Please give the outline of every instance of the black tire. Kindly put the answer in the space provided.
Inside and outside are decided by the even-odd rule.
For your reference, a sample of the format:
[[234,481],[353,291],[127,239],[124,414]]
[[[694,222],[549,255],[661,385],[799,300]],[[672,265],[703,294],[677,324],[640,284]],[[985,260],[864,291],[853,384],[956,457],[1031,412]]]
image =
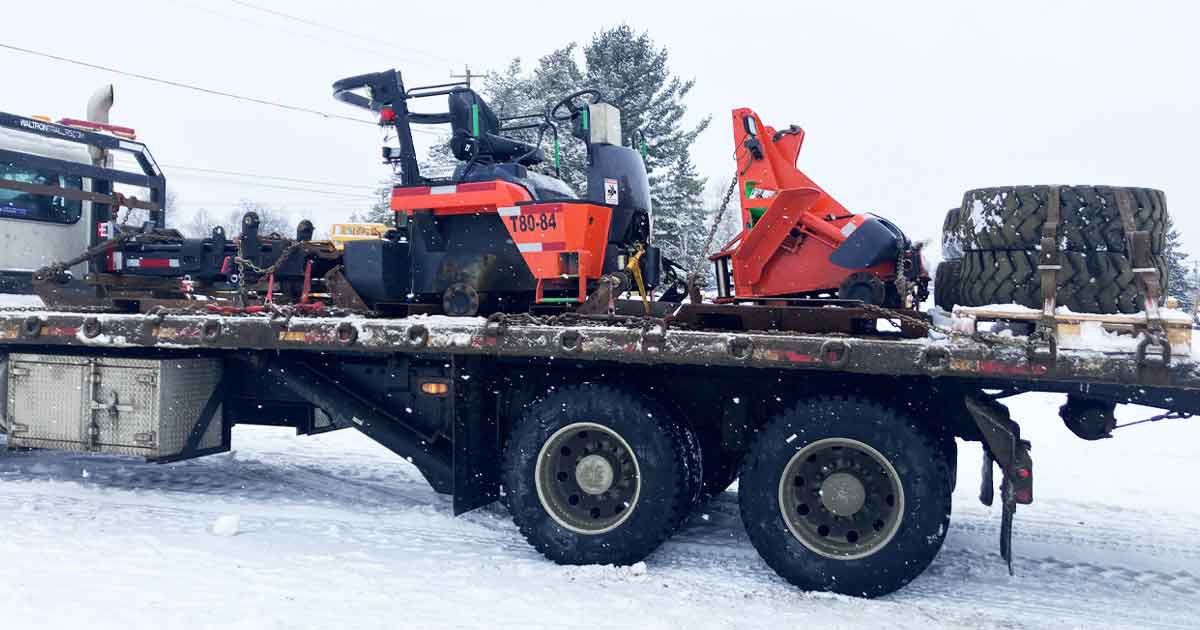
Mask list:
[[[953,478],[951,454],[940,439],[920,429],[908,416],[863,398],[848,396],[810,399],[777,416],[763,429],[748,456],[739,483],[740,512],[750,540],[768,565],[787,581],[806,590],[831,591],[854,596],[874,597],[890,593],[906,585],[927,567],[941,547],[949,527]],[[832,532],[809,535],[807,544],[785,518],[783,505],[792,495],[805,496],[820,487],[819,503],[835,493],[827,493],[825,486],[840,473],[861,469],[866,490],[862,490],[858,510],[844,517],[852,528],[864,509],[872,528],[860,535],[850,530],[839,541]],[[830,468],[820,468],[826,477],[794,478],[791,473],[812,460],[810,449],[844,458]],[[832,518],[838,508],[822,504],[810,508],[797,505],[792,523],[809,518]],[[838,545],[848,550],[844,555],[818,552],[813,546]],[[877,464],[882,475],[870,468],[876,454],[895,472],[894,479],[883,464]],[[891,503],[879,497],[878,488],[893,492]],[[891,510],[886,516],[876,517],[874,511]],[[869,460],[867,465],[852,467],[862,458]]]
[[701,490],[700,499],[707,500],[724,492],[738,478],[743,458],[739,453],[721,452],[711,457],[706,458],[704,468],[704,477]]
[[953,260],[957,260],[961,258],[963,251],[962,243],[959,236],[960,232],[960,208],[952,208],[947,213],[945,217],[943,227],[942,248],[941,253],[943,260],[949,261]]
[[[677,441],[683,449],[684,461],[686,467],[687,501],[689,511],[702,500],[703,494],[705,475],[702,446],[698,436],[693,428],[678,421],[673,421],[668,424]],[[654,413],[659,414],[672,418],[682,418],[678,413],[672,414],[664,408],[651,403],[651,409],[657,409]],[[686,513],[677,525],[676,530],[683,525],[686,520]]]
[[888,301],[888,291],[883,281],[875,274],[868,272],[855,272],[845,277],[839,287],[838,298],[845,300],[857,300],[869,305],[883,306]]
[[[1164,250],[1168,218],[1165,197],[1162,191],[1146,188],[1125,188],[1105,186],[1058,186],[1060,193],[1060,224],[1057,231],[1060,250],[1080,252],[1104,252],[1127,253],[1125,232],[1116,203],[1116,191],[1128,191],[1133,201],[1136,228],[1150,232],[1152,253],[1159,254]],[[1046,207],[1051,186],[1008,186],[970,190],[965,193],[956,225],[951,227],[963,251],[980,250],[1035,250],[1039,248],[1046,217]]]
[[[560,564],[600,564],[629,565],[645,558],[678,529],[699,496],[701,473],[697,442],[692,432],[659,408],[627,392],[607,386],[585,385],[564,388],[531,405],[525,415],[514,424],[504,453],[503,470],[506,503],[519,529],[532,546],[546,557]],[[615,433],[634,458],[638,491],[626,505],[627,509],[613,524],[589,531],[570,519],[572,509],[552,498],[543,499],[539,492],[539,478],[548,498],[558,491],[546,485],[563,479],[540,477],[539,460],[551,456],[543,451],[548,442],[570,430],[578,433],[581,428]],[[608,455],[607,451],[596,449],[592,453]]]
[[[1087,253],[1065,251],[1060,253],[1061,267],[1056,273],[1056,303],[1082,313],[1132,313],[1142,310],[1143,297],[1126,255],[1102,251]],[[973,251],[966,253],[962,261],[959,304],[970,306],[1013,303],[1033,308],[1042,307],[1041,284],[1036,251]],[[1160,283],[1164,283],[1168,272],[1166,258],[1154,256],[1155,266],[1159,269]]]
[[934,283],[934,297],[936,306],[948,312],[952,311],[954,306],[961,303],[961,260],[945,260],[936,268]]

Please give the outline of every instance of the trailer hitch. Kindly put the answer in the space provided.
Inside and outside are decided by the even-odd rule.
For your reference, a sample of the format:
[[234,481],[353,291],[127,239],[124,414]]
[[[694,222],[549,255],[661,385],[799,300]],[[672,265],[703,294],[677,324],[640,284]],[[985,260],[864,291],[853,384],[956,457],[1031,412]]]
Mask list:
[[975,393],[966,395],[965,404],[983,437],[983,466],[980,499],[983,504],[989,506],[993,503],[995,486],[993,476],[994,464],[998,464],[1002,473],[1001,490],[1002,513],[1000,533],[1000,552],[1007,565],[1009,574],[1013,574],[1012,534],[1014,513],[1018,504],[1031,504],[1033,499],[1032,488],[1033,480],[1030,442],[1020,439],[1020,426],[1010,418],[1008,409],[996,400],[981,393]]

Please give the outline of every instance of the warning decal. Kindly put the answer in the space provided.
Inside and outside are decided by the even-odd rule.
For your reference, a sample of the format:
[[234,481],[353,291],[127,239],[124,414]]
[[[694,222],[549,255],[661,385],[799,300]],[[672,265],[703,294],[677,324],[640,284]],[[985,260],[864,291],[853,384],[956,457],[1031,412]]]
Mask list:
[[619,205],[619,183],[617,179],[605,178],[604,181],[604,189],[605,203],[611,205]]

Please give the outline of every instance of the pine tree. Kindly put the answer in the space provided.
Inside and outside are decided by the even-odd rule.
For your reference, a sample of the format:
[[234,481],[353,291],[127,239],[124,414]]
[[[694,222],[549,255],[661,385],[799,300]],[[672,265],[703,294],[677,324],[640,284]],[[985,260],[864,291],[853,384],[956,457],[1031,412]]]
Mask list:
[[[640,149],[644,138],[645,160],[650,179],[654,219],[654,238],[670,258],[689,265],[702,260],[707,253],[702,251],[711,217],[703,202],[706,180],[697,173],[688,153],[696,138],[711,122],[707,116],[693,126],[685,128],[686,98],[694,86],[694,80],[683,80],[670,73],[667,50],[656,46],[647,33],[638,33],[626,24],[598,32],[586,46],[571,43],[544,55],[527,75],[520,59],[513,59],[506,67],[484,77],[477,89],[499,117],[541,112],[558,99],[584,88],[596,88],[606,100],[621,109],[623,143]],[[579,193],[586,191],[586,147],[572,137],[569,123],[559,123],[558,130],[559,177]],[[456,162],[449,152],[448,135],[431,148],[422,164],[422,173],[443,175]],[[539,144],[547,154],[547,162],[531,170],[554,175],[554,134],[542,134]],[[539,143],[538,130],[526,130],[505,134],[529,143]]]
[[[699,177],[689,155],[685,153],[678,157],[670,170],[676,185],[663,190],[656,202],[655,225],[656,242],[666,256],[690,271],[703,265],[705,256],[710,253],[703,250],[714,215],[703,201],[705,182],[704,178]],[[721,243],[715,243],[712,247],[719,247]]]
[[390,207],[390,203],[393,186],[392,180],[381,180],[373,192],[377,199],[372,204],[370,208],[360,213],[351,214],[351,220],[355,222],[372,223],[380,223],[390,225],[394,222],[394,214]]
[[1176,298],[1183,309],[1191,311],[1195,306],[1194,301],[1195,293],[1200,287],[1197,286],[1195,269],[1189,261],[1189,254],[1184,251],[1182,241],[1182,236],[1175,227],[1172,220],[1168,219],[1166,244],[1163,253],[1168,266],[1165,284],[1165,291],[1168,296]]
[[622,110],[622,133],[629,140],[645,138],[645,161],[650,175],[651,193],[654,209],[655,240],[669,256],[689,268],[709,253],[701,251],[707,231],[706,224],[711,220],[703,210],[703,194],[706,180],[697,173],[689,155],[692,144],[712,120],[706,116],[690,129],[682,124],[688,108],[684,101],[694,86],[695,80],[682,80],[671,73],[668,63],[668,51],[655,45],[646,32],[636,33],[629,25],[621,25],[596,34],[584,50],[587,83],[601,90],[609,101]]

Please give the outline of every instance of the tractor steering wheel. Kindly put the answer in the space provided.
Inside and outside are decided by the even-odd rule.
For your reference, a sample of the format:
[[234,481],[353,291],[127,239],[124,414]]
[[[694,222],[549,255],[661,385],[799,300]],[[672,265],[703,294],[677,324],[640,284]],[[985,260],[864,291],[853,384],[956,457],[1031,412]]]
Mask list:
[[[589,88],[578,91],[567,96],[552,106],[549,110],[549,114],[552,119],[558,121],[566,121],[571,119],[581,110],[581,106],[576,104],[576,100],[583,100],[585,105],[602,101],[602,94],[596,89]],[[582,99],[586,96],[592,97],[587,100]],[[564,109],[567,111],[559,113]]]

